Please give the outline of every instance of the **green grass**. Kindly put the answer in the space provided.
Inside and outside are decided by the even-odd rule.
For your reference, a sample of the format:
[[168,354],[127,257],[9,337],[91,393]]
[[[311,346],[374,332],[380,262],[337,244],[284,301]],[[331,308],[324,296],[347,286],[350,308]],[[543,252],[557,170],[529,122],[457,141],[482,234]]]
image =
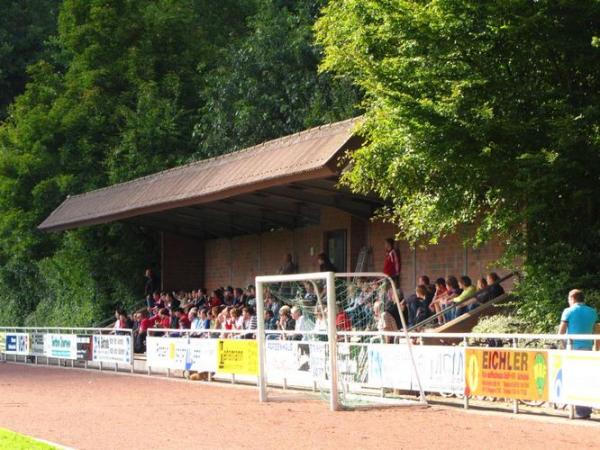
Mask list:
[[40,442],[26,436],[21,435],[2,428],[0,428],[0,449],[5,450],[46,450],[57,449],[56,447]]

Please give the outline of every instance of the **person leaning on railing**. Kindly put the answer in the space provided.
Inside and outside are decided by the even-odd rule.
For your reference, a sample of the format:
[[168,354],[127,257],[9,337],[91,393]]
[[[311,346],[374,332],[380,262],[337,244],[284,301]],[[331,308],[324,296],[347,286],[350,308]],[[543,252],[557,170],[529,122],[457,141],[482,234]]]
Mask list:
[[[559,334],[593,334],[598,317],[597,311],[584,303],[584,296],[582,290],[574,289],[569,292],[568,297],[568,301],[569,307],[563,311],[559,328]],[[585,340],[575,339],[572,342],[572,350],[593,350],[594,340]],[[575,412],[576,418],[585,419],[589,419],[591,415],[592,409],[584,406],[575,406]]]

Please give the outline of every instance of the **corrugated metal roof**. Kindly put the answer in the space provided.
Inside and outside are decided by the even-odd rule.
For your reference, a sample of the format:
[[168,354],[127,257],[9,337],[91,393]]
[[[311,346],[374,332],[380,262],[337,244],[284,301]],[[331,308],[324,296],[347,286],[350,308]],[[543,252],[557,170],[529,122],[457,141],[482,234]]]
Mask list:
[[358,119],[345,121],[323,126],[271,141],[243,150],[196,162],[79,195],[69,197],[40,224],[39,229],[48,231],[69,229],[81,226],[108,222],[189,205],[204,203],[285,183],[306,179],[327,177],[336,174],[336,168],[332,163],[340,151],[344,150],[353,136],[353,131]]

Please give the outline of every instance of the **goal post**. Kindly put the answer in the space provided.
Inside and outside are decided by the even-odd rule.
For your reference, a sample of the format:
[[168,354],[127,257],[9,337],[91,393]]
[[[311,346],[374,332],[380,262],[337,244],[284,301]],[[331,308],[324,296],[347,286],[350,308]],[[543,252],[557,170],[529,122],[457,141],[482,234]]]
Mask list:
[[[349,273],[317,272],[298,274],[263,276],[256,277],[256,298],[259,401],[266,402],[273,387],[292,388],[297,393],[318,390],[322,397],[327,397],[331,410],[382,403],[396,405],[427,404],[396,286],[392,279],[381,273]],[[401,392],[419,392],[418,400],[403,398]],[[389,328],[394,323],[398,326]]]

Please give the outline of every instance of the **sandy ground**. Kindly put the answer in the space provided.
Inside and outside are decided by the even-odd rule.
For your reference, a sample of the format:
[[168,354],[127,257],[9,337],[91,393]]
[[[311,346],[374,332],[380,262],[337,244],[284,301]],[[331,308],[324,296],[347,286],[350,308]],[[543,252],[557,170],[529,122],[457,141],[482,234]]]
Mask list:
[[575,422],[564,419],[515,416],[508,414],[468,412],[449,407],[413,407],[377,409],[331,413],[323,401],[284,397],[262,405],[258,402],[256,389],[234,387],[78,370],[49,368],[0,363],[0,426],[25,434],[81,449],[155,449],[186,448],[229,449],[346,448],[423,449],[427,448],[494,449],[533,449],[600,448],[600,424]]

